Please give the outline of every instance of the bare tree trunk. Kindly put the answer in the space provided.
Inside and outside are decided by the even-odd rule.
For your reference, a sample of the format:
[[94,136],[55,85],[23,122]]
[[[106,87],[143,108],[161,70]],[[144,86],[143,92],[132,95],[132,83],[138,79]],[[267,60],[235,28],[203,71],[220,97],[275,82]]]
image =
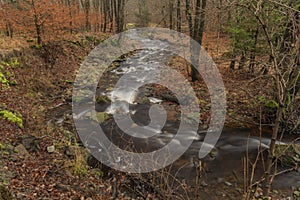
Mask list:
[[42,30],[42,23],[41,25],[39,20],[41,20],[38,17],[38,15],[35,4],[35,0],[32,0],[31,3],[33,9],[33,13],[35,28],[37,36],[37,44],[40,44],[38,45],[42,44],[42,36],[41,38]]
[[90,16],[90,4],[89,0],[85,0],[84,4],[85,10],[85,21],[86,19],[85,24],[86,31],[90,31],[91,29],[90,18],[89,20]]
[[186,15],[188,23],[188,24],[190,35],[191,38],[193,34],[192,33],[193,28],[192,15],[192,11],[190,5],[190,1],[188,0],[186,0]]
[[205,17],[206,11],[205,13],[206,9],[206,4],[207,0],[202,0],[201,10],[200,17],[200,21],[201,19],[199,30],[200,28],[199,33],[199,41],[198,41],[200,45],[202,45],[202,41],[205,25]]
[[103,7],[102,5],[103,9],[102,11],[104,16],[103,23],[103,28],[102,30],[105,34],[107,27],[107,14],[108,10],[107,7],[108,9],[108,4],[107,0],[103,0],[103,5],[102,3]]
[[250,60],[249,69],[249,73],[254,74],[255,61],[256,55],[255,56],[256,52],[257,44],[258,40],[259,30],[258,27],[255,32],[254,39],[254,43],[252,49],[250,53]]
[[275,152],[276,142],[278,135],[280,124],[282,118],[283,110],[284,112],[284,107],[282,106],[280,106],[277,111],[275,123],[273,128],[273,132],[269,150],[268,153],[267,163],[266,164],[265,181],[263,185],[264,195],[267,196],[268,196],[271,187],[272,173],[271,175],[273,164],[273,159],[275,156]]
[[205,19],[206,0],[197,0],[196,2],[196,6],[194,24],[193,29],[194,29],[193,33],[192,38],[197,41],[201,48],[191,45],[192,49],[191,58],[192,63],[194,66],[193,68],[192,66],[191,73],[192,80],[193,82],[200,79],[198,71],[195,67],[198,67],[199,62],[199,58],[201,50],[202,40],[204,31]]
[[120,16],[119,7],[119,1],[121,0],[113,0],[114,2],[114,7],[115,19],[116,29],[118,33],[119,27],[119,19],[120,21],[119,17],[120,19],[119,14]]
[[73,31],[73,18],[72,9],[72,5],[70,0],[67,0],[67,4],[69,9],[69,18],[70,22],[69,20],[70,32],[72,35]]
[[167,24],[165,12],[165,7],[164,5],[161,11],[161,13],[163,17],[162,21],[163,19],[163,27],[166,28],[167,28]]
[[110,25],[110,32],[113,32],[114,22],[114,1],[110,0],[112,1],[109,1],[105,2],[109,5],[107,5],[109,9],[109,13]]
[[117,21],[119,17],[119,14],[117,8],[117,0],[112,0],[114,13],[114,21],[115,25],[114,23],[116,29],[116,26],[118,22]]
[[6,21],[5,24],[6,32],[6,36],[11,37],[12,39],[13,35],[13,31],[11,23],[8,21]]
[[181,15],[181,0],[177,0],[177,31],[180,32],[181,32],[181,26],[182,22]]
[[173,0],[169,0],[169,29],[173,30]]
[[200,20],[201,15],[200,17],[201,11],[201,0],[196,0],[195,14],[194,21],[193,33],[192,35],[193,39],[194,39],[198,42],[199,40],[200,26],[200,22],[201,18]]
[[242,54],[239,64],[238,70],[239,69],[240,70],[244,68],[245,67],[246,59],[246,52],[243,51]]
[[100,8],[99,1],[95,0],[97,1],[94,1],[94,11],[96,16],[96,20],[94,26],[94,32],[98,32],[99,30],[99,22],[100,24],[99,19],[99,10]]
[[124,11],[125,4],[125,0],[120,0],[116,1],[118,2],[118,9],[117,13],[118,11],[117,24],[117,31],[118,33],[123,31],[125,19],[124,20],[125,14],[125,9]]

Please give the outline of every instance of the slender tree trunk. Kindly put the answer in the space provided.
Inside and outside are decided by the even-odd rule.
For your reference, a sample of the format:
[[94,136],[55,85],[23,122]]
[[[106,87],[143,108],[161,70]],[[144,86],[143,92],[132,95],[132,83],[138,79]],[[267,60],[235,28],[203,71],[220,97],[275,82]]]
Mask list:
[[280,124],[282,117],[284,109],[284,107],[282,106],[280,106],[277,111],[275,123],[273,128],[273,132],[269,150],[268,153],[267,163],[266,164],[265,181],[263,185],[264,186],[263,191],[264,189],[264,195],[267,196],[269,195],[271,185],[272,175],[273,160],[275,152],[276,142],[278,135]]
[[166,28],[167,28],[167,24],[165,12],[165,7],[164,5],[161,11],[161,13],[163,17],[162,21],[163,19],[163,27]]
[[73,18],[72,9],[72,5],[70,0],[67,0],[67,4],[69,9],[69,18],[70,22],[69,20],[70,32],[72,35],[73,31]]
[[202,44],[203,35],[205,27],[205,23],[206,5],[207,0],[202,0],[201,10],[200,19],[201,20],[199,30],[200,28],[199,33],[199,41],[198,41],[201,46]]
[[123,31],[125,19],[124,20],[125,14],[125,9],[124,11],[125,5],[125,0],[118,0],[118,10],[117,25],[117,31],[118,33]]
[[107,1],[107,4],[109,5],[107,5],[109,9],[109,13],[110,25],[110,32],[113,32],[114,22],[114,1],[110,0],[112,1]]
[[119,18],[119,13],[118,9],[119,11],[118,0],[113,0],[114,6],[113,4],[114,8],[114,12],[115,20],[114,21],[116,30],[118,31],[118,27],[119,21],[118,22]]
[[6,36],[11,37],[12,39],[13,35],[13,31],[11,23],[8,21],[6,21],[5,24],[6,32]]
[[35,4],[35,0],[32,0],[31,2],[33,10],[33,13],[35,28],[37,36],[37,44],[40,44],[38,45],[42,44],[42,36],[41,38],[42,30],[42,23],[41,25],[39,21],[40,19],[39,20],[38,15]]
[[85,10],[85,21],[86,19],[85,23],[85,27],[86,31],[90,31],[91,29],[91,25],[89,17],[90,19],[90,4],[89,0],[85,0],[85,6],[84,4]]
[[193,33],[192,35],[193,39],[195,39],[198,43],[200,38],[199,39],[200,34],[199,36],[200,30],[200,22],[201,18],[200,20],[201,15],[200,17],[201,11],[201,0],[196,0],[195,14],[194,21]]
[[196,3],[195,17],[194,21],[194,25],[193,29],[194,29],[193,33],[192,38],[197,41],[200,46],[201,47],[191,45],[192,50],[191,51],[191,60],[194,67],[192,67],[191,74],[192,80],[193,82],[200,79],[198,71],[196,68],[199,64],[199,60],[201,49],[203,34],[204,32],[205,18],[206,0],[197,0]]
[[246,59],[246,52],[243,51],[242,54],[239,64],[238,70],[239,69],[240,70],[244,68],[245,67]]
[[181,32],[181,26],[182,22],[181,15],[181,0],[177,0],[177,31],[180,32]]
[[186,15],[188,23],[189,30],[190,36],[191,37],[193,36],[192,31],[193,33],[193,28],[192,15],[192,11],[190,5],[190,1],[188,0],[186,0]]
[[173,30],[173,0],[169,0],[169,29]]
[[99,6],[100,8],[99,3],[98,1],[94,1],[94,7],[96,16],[96,20],[94,26],[94,32],[98,32],[99,30]]
[[107,0],[103,0],[103,10],[102,10],[104,17],[103,24],[103,28],[102,30],[105,34],[107,27],[107,15],[108,11],[107,7],[108,9],[108,4]]
[[255,61],[256,55],[255,56],[256,52],[257,45],[258,39],[259,31],[258,27],[255,32],[254,38],[254,42],[250,55],[249,73],[254,74]]
[[231,70],[234,70],[235,68],[236,58],[235,57],[233,58],[232,59],[230,63],[230,66],[229,66]]

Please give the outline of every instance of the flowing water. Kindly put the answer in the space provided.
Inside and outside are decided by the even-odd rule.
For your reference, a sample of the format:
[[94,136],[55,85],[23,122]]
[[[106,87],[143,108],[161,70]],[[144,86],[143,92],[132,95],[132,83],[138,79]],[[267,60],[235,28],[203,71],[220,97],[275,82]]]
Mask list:
[[[95,106],[98,112],[106,112],[110,114],[119,113],[130,114],[137,125],[145,125],[149,124],[150,120],[148,113],[151,105],[156,104],[163,104],[164,100],[151,96],[151,90],[146,87],[136,90],[136,85],[140,85],[152,78],[149,74],[157,74],[173,54],[168,51],[168,42],[155,39],[145,39],[136,32],[132,32],[129,36],[144,43],[147,48],[141,50],[121,63],[118,67],[106,73],[102,78],[107,80],[102,81],[98,88],[97,93],[108,97],[113,102]],[[211,153],[201,161],[203,169],[203,176],[204,180],[201,184],[209,187],[217,183],[222,184],[223,182],[226,187],[234,187],[239,183],[243,183],[243,159],[246,155],[253,160],[255,159],[259,148],[263,149],[267,149],[270,142],[269,135],[271,134],[263,132],[260,139],[259,133],[256,129],[244,128],[224,128],[221,137]],[[177,171],[177,177],[192,185],[195,184],[195,179],[199,165],[198,153],[203,142],[206,131],[200,130],[196,134],[187,132],[184,137],[177,139],[178,145],[184,140],[192,140],[193,142],[187,151],[174,164],[174,171]],[[131,144],[137,152],[149,152],[161,148],[172,140],[176,134],[180,121],[168,116],[166,123],[162,129],[154,126],[149,131],[155,133],[154,136],[146,139],[138,138],[139,139],[131,138]],[[277,189],[286,190],[291,189],[291,186],[300,187],[300,176],[298,172],[293,171],[276,177],[274,182],[273,187]],[[116,145],[126,146],[123,141],[130,141],[121,129],[119,129],[112,119],[101,124],[102,128]],[[258,178],[263,172],[263,167],[260,161],[255,172]],[[174,112],[172,104],[165,108],[167,112]],[[126,85],[120,83],[115,85],[122,76]],[[90,111],[82,108],[82,116]],[[290,139],[286,139],[282,143],[289,143]],[[279,171],[285,168],[279,166]],[[144,102],[140,100],[145,99],[149,100]],[[213,191],[214,187],[209,189]]]

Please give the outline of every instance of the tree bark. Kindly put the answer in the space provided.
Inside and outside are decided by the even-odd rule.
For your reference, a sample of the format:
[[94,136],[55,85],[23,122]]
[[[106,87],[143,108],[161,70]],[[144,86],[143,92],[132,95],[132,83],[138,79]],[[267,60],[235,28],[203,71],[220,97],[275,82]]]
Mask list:
[[172,30],[173,30],[173,0],[169,0],[169,29]]
[[38,45],[42,44],[42,35],[41,37],[42,31],[42,24],[40,22],[40,18],[39,20],[38,14],[36,9],[35,0],[32,0],[31,3],[33,9],[33,13],[35,28],[37,36],[37,44],[40,44]]
[[199,64],[199,60],[201,49],[203,34],[204,32],[205,18],[206,0],[197,0],[196,2],[196,6],[193,30],[192,34],[193,32],[192,38],[201,46],[199,47],[192,44],[191,45],[191,59],[193,66],[191,70],[191,74],[192,80],[193,82],[200,79],[199,74],[197,69]]
[[177,26],[177,32],[181,32],[181,26],[182,22],[181,15],[181,0],[177,0],[177,24],[176,22]]
[[188,23],[189,30],[190,36],[191,37],[193,36],[192,31],[193,33],[192,29],[193,30],[192,13],[192,11],[190,5],[190,1],[188,0],[186,0],[186,16]]
[[102,3],[103,3],[102,6],[103,4],[102,9],[103,9],[102,11],[104,16],[102,17],[104,17],[103,22],[103,28],[102,30],[105,34],[107,27],[107,16],[108,8],[107,10],[108,6],[107,4],[108,4],[107,0],[103,0]]
[[70,19],[69,23],[70,29],[69,27],[70,31],[71,35],[73,32],[73,18],[72,9],[72,5],[70,0],[67,0],[67,4],[69,9],[69,21]]
[[254,35],[254,41],[253,46],[250,53],[250,60],[249,69],[249,73],[254,74],[255,61],[256,55],[255,56],[256,52],[257,44],[258,41],[259,29],[257,28]]
[[90,18],[89,20],[90,16],[90,4],[89,0],[85,0],[84,4],[85,12],[85,27],[86,31],[90,31],[91,29]]

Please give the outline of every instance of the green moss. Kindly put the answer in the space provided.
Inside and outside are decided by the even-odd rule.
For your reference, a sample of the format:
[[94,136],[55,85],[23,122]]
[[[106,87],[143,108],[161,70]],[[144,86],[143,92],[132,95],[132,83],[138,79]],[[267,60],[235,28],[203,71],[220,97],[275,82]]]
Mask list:
[[20,64],[17,58],[11,58],[9,62],[9,66],[13,68],[16,68],[20,66]]
[[66,80],[65,82],[69,84],[73,84],[75,82],[72,80]]
[[217,150],[216,149],[212,149],[209,154],[211,157],[215,158],[217,155]]
[[146,104],[150,103],[150,100],[146,97],[145,97],[141,99],[141,104]]
[[86,175],[88,170],[87,166],[83,165],[85,164],[76,163],[74,166],[74,175],[80,176],[84,176]]
[[0,82],[2,85],[9,86],[9,82],[1,71],[0,72]]
[[25,41],[28,43],[33,43],[35,41],[33,39],[29,39]]
[[274,108],[278,108],[279,106],[279,105],[276,101],[272,100],[270,100],[266,102],[265,105],[266,107],[274,109]]
[[88,170],[88,166],[86,161],[87,155],[87,153],[85,149],[75,148],[74,147],[75,159],[73,166],[73,171],[74,175],[81,176],[85,176],[87,174]]
[[95,175],[97,175],[99,177],[103,177],[104,173],[100,170],[96,170],[94,171]]
[[30,47],[37,49],[38,49],[38,50],[42,48],[44,46],[37,44],[35,44]]
[[99,104],[108,103],[112,102],[111,101],[107,96],[103,95],[98,95],[96,98],[96,102]]
[[10,68],[16,68],[21,65],[20,64],[19,61],[15,58],[11,58],[9,62],[3,61],[1,61],[0,66],[0,83],[2,87],[0,89],[5,89],[9,88],[10,85],[15,85],[18,83],[14,80],[15,76],[14,73],[7,70],[5,69]]
[[108,114],[104,112],[99,112],[96,114],[98,122],[101,123],[105,121],[110,118],[109,114]]
[[0,117],[2,117],[4,119],[14,123],[19,124],[17,125],[21,128],[23,128],[23,123],[22,116],[19,114],[14,114],[14,113],[7,110],[4,110],[0,111]]
[[93,36],[86,36],[86,40],[90,42],[94,42],[95,41],[95,37]]

